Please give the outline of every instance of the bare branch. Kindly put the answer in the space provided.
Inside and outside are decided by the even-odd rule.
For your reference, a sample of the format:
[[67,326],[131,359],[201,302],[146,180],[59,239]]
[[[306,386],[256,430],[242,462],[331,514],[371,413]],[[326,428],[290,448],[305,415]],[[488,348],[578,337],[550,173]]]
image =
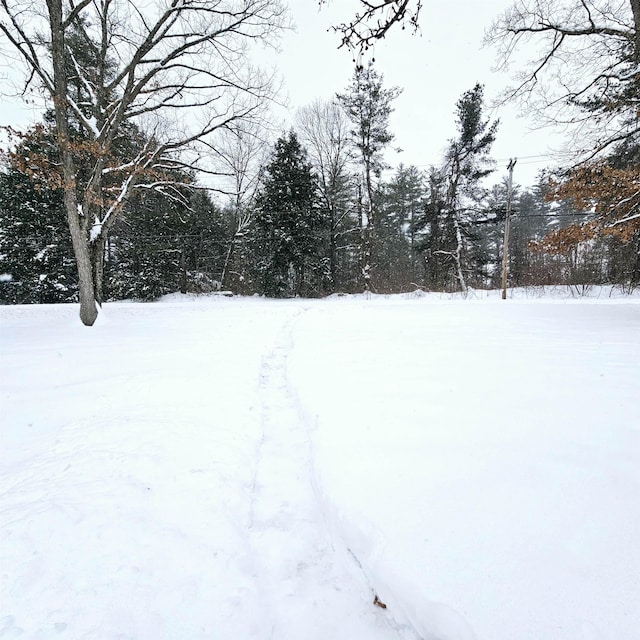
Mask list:
[[68,14],[66,19],[62,22],[62,29],[65,30],[75,21],[82,11],[84,9],[93,1],[91,0],[82,0],[77,6],[73,6],[73,2],[70,3],[72,7],[72,11]]
[[485,44],[496,47],[498,54],[497,69],[506,70],[514,59],[522,54],[531,56],[514,76],[515,83],[503,93],[500,102],[517,101],[542,125],[555,124],[570,125],[577,139],[581,140],[585,158],[590,158],[619,142],[621,129],[626,128],[628,136],[635,136],[638,128],[627,125],[636,120],[640,74],[637,63],[638,35],[632,10],[634,0],[613,3],[606,0],[519,0],[497,20],[485,35]]
[[626,217],[611,224],[610,226],[613,227],[630,222],[630,221],[635,220],[640,218],[640,213],[636,213],[636,214]]
[[[403,31],[408,24],[415,33],[419,27],[419,17],[422,6],[422,0],[360,0],[361,12],[357,12],[350,20],[332,28],[335,32],[340,33],[342,39],[339,48],[345,47],[350,50],[354,50],[361,53],[367,50],[377,41],[383,39],[394,25],[399,25]],[[318,0],[320,7],[330,0]]]

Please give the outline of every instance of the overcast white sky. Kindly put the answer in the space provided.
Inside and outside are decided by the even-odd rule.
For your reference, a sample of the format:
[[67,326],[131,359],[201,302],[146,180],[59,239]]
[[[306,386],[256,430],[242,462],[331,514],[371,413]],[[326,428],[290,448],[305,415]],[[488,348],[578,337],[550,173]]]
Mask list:
[[[404,89],[403,94],[397,99],[391,121],[391,128],[396,137],[392,146],[402,148],[402,152],[387,155],[391,164],[414,164],[422,168],[439,163],[448,139],[455,135],[454,110],[457,99],[477,82],[484,83],[486,100],[493,98],[508,81],[508,76],[490,71],[495,61],[495,52],[481,47],[484,31],[498,15],[511,5],[512,0],[484,0],[480,2],[455,3],[448,0],[425,0],[421,18],[421,34],[414,35],[397,29],[375,48],[376,67],[384,74],[386,86],[398,85]],[[277,117],[284,119],[298,108],[318,98],[327,100],[345,89],[353,72],[351,53],[344,49],[338,50],[339,36],[329,31],[331,24],[347,19],[354,12],[354,0],[333,0],[329,6],[319,10],[316,0],[290,0],[289,4],[296,31],[283,34],[280,54],[263,56],[278,66],[284,79],[288,109],[276,111]],[[499,162],[495,180],[505,174],[509,157],[519,157],[513,179],[524,186],[533,183],[537,171],[552,163],[549,142],[558,143],[548,130],[530,130],[532,123],[517,115],[511,106],[493,114],[502,120],[493,156]],[[5,99],[0,102],[0,124],[24,125],[41,118],[41,108],[20,109],[17,102]],[[0,82],[6,83],[8,77],[6,66],[0,72]]]

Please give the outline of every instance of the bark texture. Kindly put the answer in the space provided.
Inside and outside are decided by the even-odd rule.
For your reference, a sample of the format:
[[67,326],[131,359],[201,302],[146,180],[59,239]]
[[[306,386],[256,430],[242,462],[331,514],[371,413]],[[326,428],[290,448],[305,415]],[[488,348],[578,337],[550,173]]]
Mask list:
[[71,150],[67,117],[67,80],[65,66],[65,48],[62,5],[61,0],[47,0],[52,38],[51,49],[54,77],[54,93],[53,98],[58,141],[62,163],[64,186],[64,203],[78,269],[78,277],[81,321],[86,326],[93,326],[98,314],[95,296],[91,255],[87,244],[86,235],[86,222],[79,213],[76,190],[76,171]]

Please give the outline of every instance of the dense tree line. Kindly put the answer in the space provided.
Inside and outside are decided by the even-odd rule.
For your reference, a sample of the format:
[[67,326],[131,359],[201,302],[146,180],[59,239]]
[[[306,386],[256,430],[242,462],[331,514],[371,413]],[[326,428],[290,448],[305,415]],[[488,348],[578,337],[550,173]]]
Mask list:
[[[172,291],[211,292],[225,288],[238,293],[281,297],[312,296],[368,290],[384,293],[423,289],[447,291],[498,287],[508,186],[505,178],[485,187],[486,178],[496,173],[488,152],[499,128],[484,119],[482,87],[478,85],[460,97],[454,115],[458,133],[449,143],[442,165],[423,170],[402,164],[382,179],[383,162],[367,183],[366,170],[348,114],[341,110],[340,102],[318,103],[300,111],[298,128],[282,135],[256,169],[259,175],[253,191],[217,202],[188,175],[181,175],[182,192],[171,199],[155,191],[143,191],[130,197],[104,248],[104,299],[153,299]],[[52,124],[48,123],[20,136],[0,175],[0,301],[4,303],[76,301],[77,277],[64,211],[62,188],[54,188],[38,169],[43,157],[51,153]],[[513,286],[614,283],[629,287],[638,282],[638,254],[633,235],[603,234],[595,237],[584,231],[594,224],[594,212],[587,200],[570,191],[571,183],[558,183],[541,174],[538,184],[528,190],[514,186],[509,282]],[[249,136],[240,144],[253,145],[256,141]]]
[[[461,96],[452,112],[457,134],[448,141],[442,163],[422,170],[414,166],[387,167],[382,153],[394,138],[388,123],[399,89],[384,87],[383,78],[371,64],[356,69],[348,87],[332,101],[315,103],[299,111],[294,128],[280,136],[269,149],[255,125],[238,128],[219,140],[211,170],[223,163],[234,184],[227,196],[215,198],[198,184],[194,171],[172,165],[162,169],[163,189],[139,188],[129,193],[101,248],[102,290],[105,299],[154,299],[169,292],[209,292],[221,290],[278,297],[321,296],[333,293],[369,291],[387,293],[422,289],[465,292],[470,288],[498,288],[509,185],[490,156],[500,125],[485,118],[483,87],[478,84]],[[636,185],[631,168],[640,152],[628,141],[616,147],[605,163],[587,164],[566,174],[540,175],[538,183],[528,190],[515,185],[512,191],[512,230],[509,249],[510,286],[614,283],[630,289],[640,282],[640,243],[634,215]],[[14,147],[4,155],[0,181],[0,303],[72,301],[78,298],[78,277],[65,213],[64,190],[59,174],[46,169],[59,161],[54,119],[49,112],[42,123],[23,133],[14,133]],[[87,180],[95,157],[80,128],[75,133],[77,180]],[[148,136],[132,125],[120,132],[118,148],[145,148]]]

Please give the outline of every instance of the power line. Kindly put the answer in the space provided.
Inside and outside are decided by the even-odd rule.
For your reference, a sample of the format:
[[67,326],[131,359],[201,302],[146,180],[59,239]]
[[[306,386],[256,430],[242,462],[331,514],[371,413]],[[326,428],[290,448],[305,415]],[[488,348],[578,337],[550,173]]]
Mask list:
[[[522,165],[542,164],[542,163],[567,160],[575,157],[575,153],[568,151],[564,152],[557,152],[545,154],[537,154],[526,156],[518,157],[518,163]],[[429,168],[437,165],[434,163],[422,163],[418,164],[411,163],[404,165],[408,167],[411,166],[417,168]],[[505,163],[509,162],[510,158],[490,158],[494,161],[499,164]],[[382,170],[384,172],[395,171],[395,167],[391,167]]]

